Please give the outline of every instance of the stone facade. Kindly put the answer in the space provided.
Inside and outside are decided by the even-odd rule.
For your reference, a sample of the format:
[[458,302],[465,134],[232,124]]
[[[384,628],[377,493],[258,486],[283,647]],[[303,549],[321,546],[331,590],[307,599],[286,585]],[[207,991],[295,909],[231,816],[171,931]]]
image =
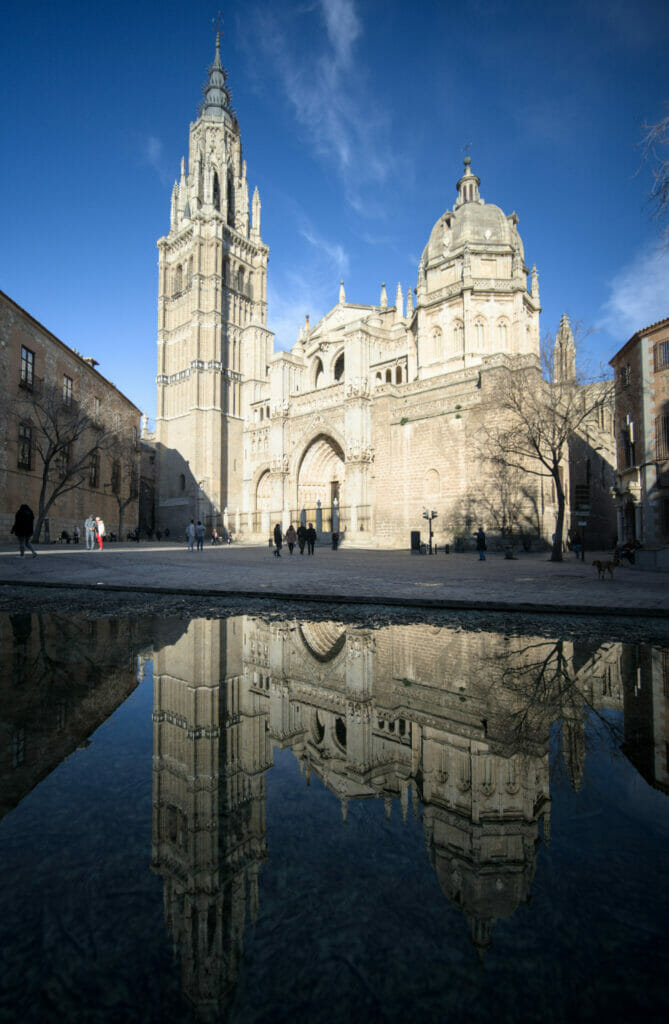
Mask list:
[[616,491],[618,519],[618,536],[621,541],[639,540],[646,550],[640,557],[652,567],[669,567],[669,552],[659,550],[651,556],[649,549],[666,549],[669,545],[669,317],[636,333],[616,354],[611,361],[615,373],[616,393],[617,477]]
[[[6,542],[15,540],[10,533],[16,511],[22,503],[28,503],[37,517],[43,474],[43,464],[38,453],[41,437],[36,415],[31,408],[31,398],[49,387],[61,393],[63,405],[84,410],[91,421],[105,426],[127,440],[131,449],[139,442],[140,410],[95,369],[95,360],[84,358],[61,341],[6,295],[0,292],[0,425],[5,441],[0,452],[0,541]],[[109,533],[118,529],[119,505],[114,492],[114,464],[117,453],[102,448],[94,471],[89,466],[77,486],[58,497],[48,514],[50,539],[55,541],[65,529],[69,534],[77,524],[83,540],[83,522],[89,514],[101,516]],[[138,504],[135,497],[124,508],[124,520],[127,530],[137,527]],[[124,502],[127,496],[128,474],[119,469],[119,494]],[[88,450],[93,443],[89,429],[76,443]]]
[[[419,262],[416,289],[399,286],[392,305],[383,284],[378,302],[366,305],[348,302],[342,281],[336,306],[312,327],[308,317],[290,351],[273,353],[273,336],[267,329],[266,289],[268,250],[260,237],[260,200],[256,189],[249,214],[249,193],[239,125],[229,100],[218,40],[199,117],[190,127],[189,159],[173,189],[169,235],[159,240],[158,408],[155,441],[159,470],[156,528],[180,535],[191,516],[250,538],[266,540],[273,525],[313,521],[319,533],[338,528],[350,542],[407,547],[410,531],[420,528],[424,507],[436,510],[436,542],[467,541],[479,522],[494,533],[495,485],[481,452],[486,426],[501,415],[494,398],[500,375],[518,362],[539,368],[540,304],[537,270],[528,268],[516,217],[483,200],[468,157],[456,188],[455,204],[437,219]],[[528,475],[520,528],[531,537],[550,539],[557,520],[552,482]],[[586,456],[573,455],[574,466]]]

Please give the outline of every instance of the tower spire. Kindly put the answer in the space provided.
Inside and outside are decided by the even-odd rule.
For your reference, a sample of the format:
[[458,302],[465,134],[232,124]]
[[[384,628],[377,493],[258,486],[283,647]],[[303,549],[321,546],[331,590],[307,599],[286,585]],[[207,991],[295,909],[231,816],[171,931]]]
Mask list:
[[232,114],[229,90],[226,85],[227,79],[227,74],[221,62],[220,51],[220,28],[216,34],[216,43],[214,60],[208,71],[208,80],[204,90],[204,99],[201,112],[201,116],[211,119],[221,120]]

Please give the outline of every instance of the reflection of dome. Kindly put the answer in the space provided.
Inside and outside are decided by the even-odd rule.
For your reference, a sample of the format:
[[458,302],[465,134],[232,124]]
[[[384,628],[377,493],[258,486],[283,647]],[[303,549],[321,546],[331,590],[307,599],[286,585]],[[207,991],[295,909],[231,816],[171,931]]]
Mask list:
[[346,630],[343,625],[329,621],[324,622],[304,623],[300,626],[300,632],[304,643],[312,656],[317,660],[323,662],[331,661],[340,653],[346,642]]
[[522,260],[524,256],[523,245],[516,228],[516,215],[506,216],[498,206],[485,203],[478,193],[479,178],[470,171],[469,163],[465,160],[465,173],[458,183],[458,198],[452,211],[447,211],[434,225],[427,245],[423,253],[424,266],[450,258],[467,243],[475,247],[493,247],[502,246],[508,250],[518,249]]

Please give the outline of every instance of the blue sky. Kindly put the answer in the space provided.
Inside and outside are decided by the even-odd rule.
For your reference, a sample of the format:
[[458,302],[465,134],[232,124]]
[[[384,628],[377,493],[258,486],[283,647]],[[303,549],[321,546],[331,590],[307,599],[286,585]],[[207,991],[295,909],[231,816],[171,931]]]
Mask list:
[[[593,332],[585,341],[593,362],[606,361],[637,328],[669,314],[669,258],[647,200],[652,178],[639,147],[643,123],[660,120],[668,100],[669,5],[663,0],[649,0],[640,8],[630,0],[537,2],[403,3],[387,0],[315,0],[276,2],[225,4],[222,54],[239,119],[251,191],[258,184],[262,202],[262,235],[270,247],[268,320],[279,348],[291,347],[306,312],[313,322],[337,302],[339,280],[344,277],[348,301],[376,303],[384,280],[392,303],[397,283],[415,287],[418,261],[433,224],[453,202],[466,143],[485,199],[517,214],[528,264],[538,264],[543,309],[542,330],[556,330],[562,311]],[[3,152],[1,170],[3,202],[0,287],[69,345],[100,360],[99,369],[150,416],[155,415],[156,239],[168,231],[170,194],[213,53],[216,7],[201,3],[47,3],[10,1],[4,8],[0,68]]]

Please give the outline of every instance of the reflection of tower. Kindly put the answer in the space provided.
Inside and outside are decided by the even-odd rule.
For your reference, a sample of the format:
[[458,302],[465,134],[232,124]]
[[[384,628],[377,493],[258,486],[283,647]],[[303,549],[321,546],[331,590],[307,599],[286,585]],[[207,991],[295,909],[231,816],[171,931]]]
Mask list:
[[183,993],[200,1011],[218,1008],[233,990],[242,951],[247,902],[253,919],[258,913],[258,872],[266,856],[265,817],[265,773],[272,760],[265,714],[240,681],[241,619],[220,622],[201,620],[191,622],[186,635],[173,647],[160,652],[154,664],[154,767],[152,868],[163,877],[166,924],[181,952]]
[[669,794],[669,650],[636,645],[623,645],[622,666],[624,689],[624,710],[625,738],[623,751],[648,783]]

